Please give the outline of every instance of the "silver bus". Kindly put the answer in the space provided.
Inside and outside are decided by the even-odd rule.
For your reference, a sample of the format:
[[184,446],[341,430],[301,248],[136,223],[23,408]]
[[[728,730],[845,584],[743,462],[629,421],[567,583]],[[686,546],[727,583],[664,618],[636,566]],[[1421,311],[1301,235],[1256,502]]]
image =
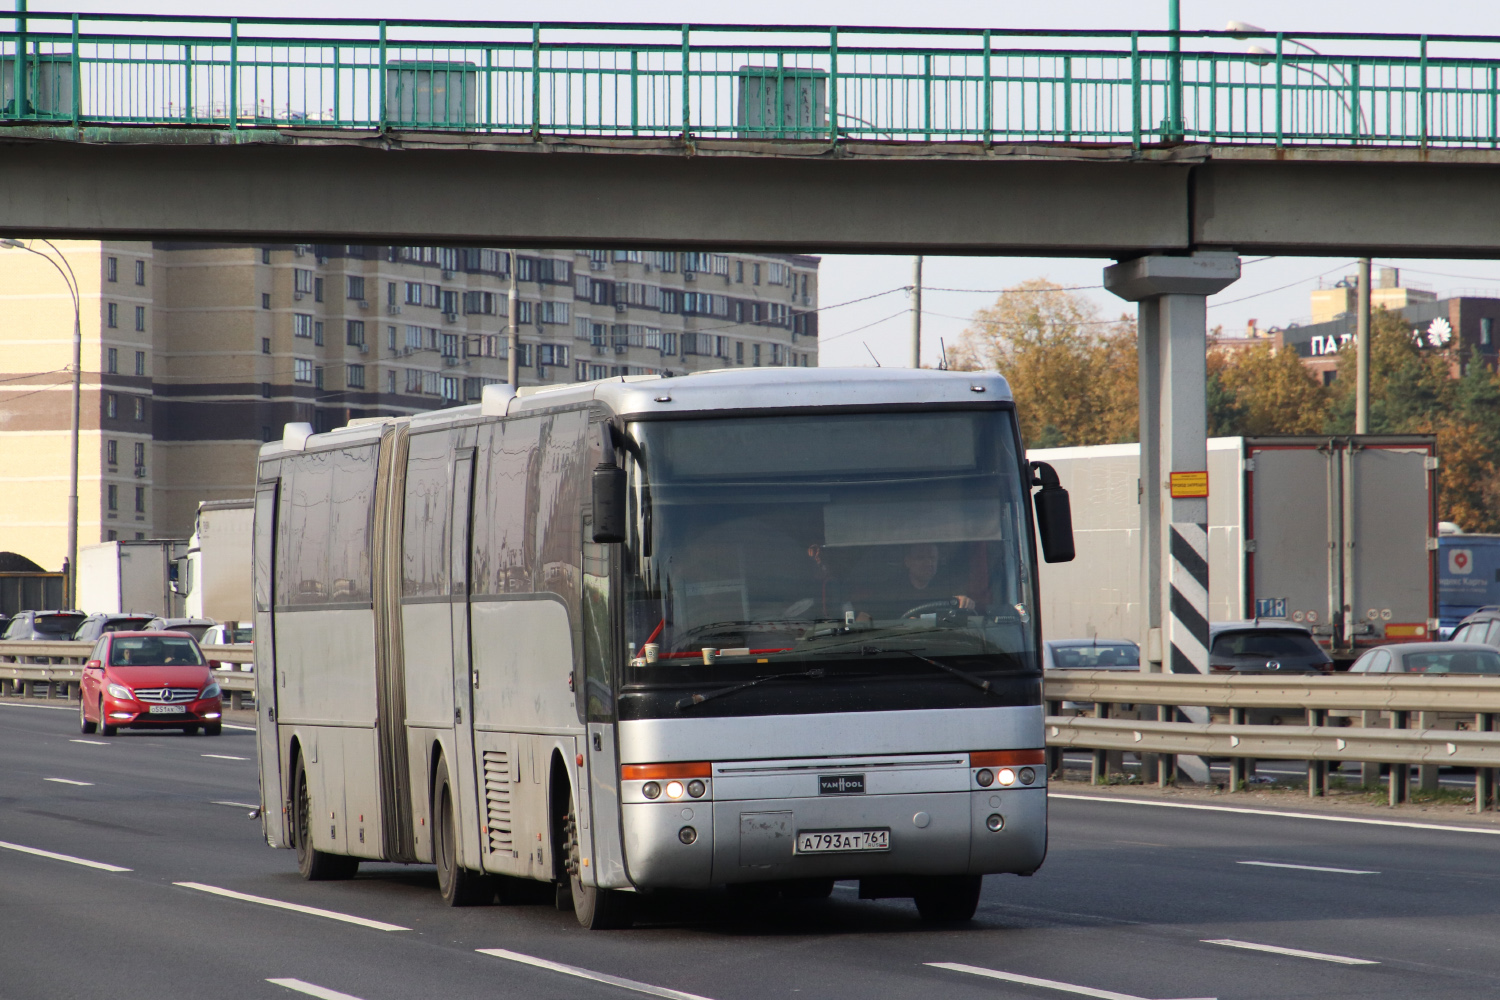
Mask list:
[[1047,809],[1034,529],[1049,560],[1072,558],[1067,498],[1049,469],[1025,462],[1008,384],[998,375],[896,370],[748,369],[522,389],[488,386],[480,403],[401,418],[370,418],[324,434],[298,423],[260,451],[255,502],[254,580],[259,761],[264,832],[271,846],[294,848],[304,878],[349,878],[362,860],[435,864],[443,900],[460,906],[516,895],[524,879],[553,884],[557,901],[591,929],[629,925],[638,892],[717,886],[803,897],[828,895],[836,880],[858,880],[862,898],[912,897],[924,919],[971,918],[985,874],[1032,874],[1045,858]]

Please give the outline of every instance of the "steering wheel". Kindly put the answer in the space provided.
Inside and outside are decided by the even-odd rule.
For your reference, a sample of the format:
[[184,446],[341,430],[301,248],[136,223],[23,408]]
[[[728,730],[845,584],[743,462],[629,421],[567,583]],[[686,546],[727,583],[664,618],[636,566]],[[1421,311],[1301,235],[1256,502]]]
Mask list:
[[956,598],[927,602],[916,606],[902,614],[900,618],[917,618],[925,613],[949,611],[959,608],[959,603]]

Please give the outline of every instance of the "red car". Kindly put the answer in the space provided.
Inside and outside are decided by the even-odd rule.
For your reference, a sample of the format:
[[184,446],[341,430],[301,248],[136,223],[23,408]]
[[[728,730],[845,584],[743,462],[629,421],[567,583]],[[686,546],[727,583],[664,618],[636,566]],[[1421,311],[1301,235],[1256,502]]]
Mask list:
[[179,728],[189,736],[201,729],[206,735],[215,736],[222,732],[221,690],[212,672],[217,663],[206,658],[193,636],[184,632],[158,631],[121,631],[106,634],[99,639],[83,669],[80,690],[80,728],[83,733],[115,734],[120,727],[149,728]]

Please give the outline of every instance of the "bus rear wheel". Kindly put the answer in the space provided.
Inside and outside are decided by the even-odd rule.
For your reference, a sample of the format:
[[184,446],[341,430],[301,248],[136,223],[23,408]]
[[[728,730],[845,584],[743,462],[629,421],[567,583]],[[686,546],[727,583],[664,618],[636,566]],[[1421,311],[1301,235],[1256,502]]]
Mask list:
[[299,757],[295,774],[293,792],[295,844],[299,870],[303,878],[310,881],[341,880],[350,879],[356,874],[359,862],[357,858],[320,851],[312,846],[313,810],[304,760]]
[[931,877],[914,897],[915,906],[923,920],[930,922],[962,922],[971,920],[976,912],[982,886],[982,875]]
[[591,930],[629,929],[633,922],[633,900],[628,893],[585,885],[581,880],[582,860],[576,808],[570,795],[565,827],[566,865],[573,911],[580,925]]
[[457,907],[489,904],[495,893],[494,885],[484,874],[460,867],[458,860],[457,816],[453,793],[446,766],[439,769],[438,784],[434,791],[432,813],[434,820],[434,861],[436,866],[441,897],[447,905]]

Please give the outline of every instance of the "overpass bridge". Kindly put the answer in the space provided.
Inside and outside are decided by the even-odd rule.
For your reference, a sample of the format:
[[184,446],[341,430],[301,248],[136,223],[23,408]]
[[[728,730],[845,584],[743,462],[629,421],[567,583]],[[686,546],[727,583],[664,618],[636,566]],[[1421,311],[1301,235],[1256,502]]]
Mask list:
[[755,248],[839,251],[1131,256],[1213,250],[1261,253],[1500,257],[1500,96],[1500,39],[1458,36],[1120,31],[1024,32],[906,28],[336,20],[26,13],[0,39],[0,232],[150,238]]

